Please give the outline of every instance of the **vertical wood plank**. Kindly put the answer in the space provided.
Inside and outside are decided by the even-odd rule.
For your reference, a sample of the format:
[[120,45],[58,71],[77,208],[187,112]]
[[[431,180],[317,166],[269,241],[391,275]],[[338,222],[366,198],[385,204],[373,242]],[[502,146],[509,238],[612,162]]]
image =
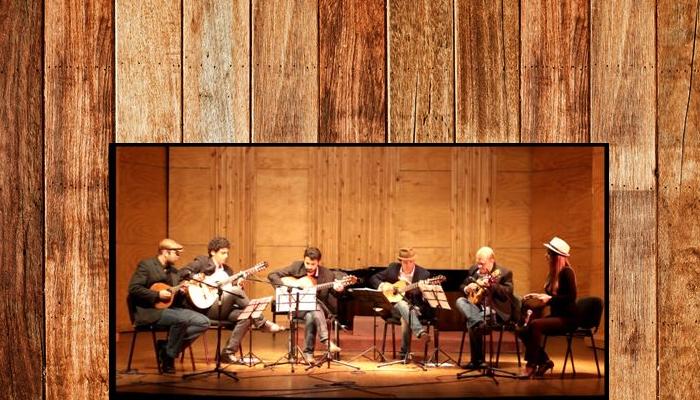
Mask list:
[[699,218],[697,214],[698,196],[700,189],[700,140],[700,86],[697,79],[700,72],[699,26],[700,1],[674,1],[662,0],[657,5],[657,27],[658,137],[658,269],[659,351],[659,398],[693,398],[700,390],[700,385],[694,376],[698,355],[696,337],[700,307],[700,252],[697,245]]
[[250,36],[250,0],[235,0],[231,2],[215,0],[189,0],[184,2],[183,33],[184,64],[183,75],[183,142],[250,142],[250,137]]
[[112,2],[104,1],[85,3],[63,1],[45,3],[45,110],[45,194],[47,209],[45,213],[45,313],[51,317],[45,319],[46,339],[46,399],[80,398],[106,398],[108,389],[108,303],[105,299],[108,292],[108,143],[114,140],[113,121],[114,100],[113,74],[114,56],[113,13]]
[[594,0],[591,4],[591,141],[610,143],[610,241],[609,296],[615,301],[610,304],[610,383],[610,397],[622,399],[656,399],[657,389],[657,299],[655,260],[657,242],[655,234],[657,223],[656,210],[655,137],[655,2],[650,0],[642,1],[626,1],[616,4]]
[[255,0],[253,4],[253,86],[253,142],[316,142],[318,138],[318,81],[317,60],[318,56],[317,33],[318,0],[299,0],[295,1],[279,0]]
[[360,143],[385,141],[386,102],[385,63],[386,52],[385,31],[385,11],[384,0],[320,0],[319,9],[319,53],[320,85],[319,142],[349,142]]
[[454,142],[454,59],[453,36],[453,0],[389,0],[389,76],[390,103],[389,142]]
[[579,0],[564,2],[537,0],[523,0],[521,13],[522,17],[521,25],[522,53],[521,71],[522,117],[522,142],[588,142],[590,137],[589,128],[589,0]]
[[517,142],[520,138],[520,95],[519,91],[520,79],[520,56],[519,7],[518,2],[482,0],[455,0],[456,35],[455,40],[456,73],[455,88],[457,105],[456,124],[456,142]]
[[[43,7],[40,2],[21,3],[17,2],[1,2],[0,7],[0,91],[5,101],[0,102],[0,163],[3,167],[0,179],[0,273],[11,278],[3,284],[0,299],[0,350],[5,368],[0,373],[0,387],[6,399],[24,399],[41,398],[44,392],[42,373],[43,366],[44,319],[43,272],[42,265],[44,196],[43,183],[42,81],[43,77],[42,54],[42,25]],[[23,284],[10,284],[10,281]]]
[[134,1],[124,0],[115,0],[116,34],[116,135],[118,142],[180,142],[182,138],[181,91],[181,27],[181,10],[179,1],[155,0]]

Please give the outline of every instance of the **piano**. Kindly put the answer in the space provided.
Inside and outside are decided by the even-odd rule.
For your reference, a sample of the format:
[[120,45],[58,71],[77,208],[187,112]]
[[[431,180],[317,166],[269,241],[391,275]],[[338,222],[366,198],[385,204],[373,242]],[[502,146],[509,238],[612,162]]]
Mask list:
[[[446,294],[451,310],[442,310],[438,319],[437,327],[441,331],[463,331],[466,322],[464,317],[456,308],[455,303],[458,298],[464,296],[459,287],[466,278],[467,274],[467,269],[428,269],[432,276],[443,275],[447,279],[442,283],[442,287]],[[346,290],[338,304],[338,320],[349,329],[353,329],[354,316],[373,316],[372,304],[362,301],[353,294],[352,290]],[[331,269],[353,275],[358,278],[358,282],[348,288],[370,287],[369,282],[369,278],[376,273],[386,268],[386,266],[369,266],[371,267],[352,270],[340,269]]]

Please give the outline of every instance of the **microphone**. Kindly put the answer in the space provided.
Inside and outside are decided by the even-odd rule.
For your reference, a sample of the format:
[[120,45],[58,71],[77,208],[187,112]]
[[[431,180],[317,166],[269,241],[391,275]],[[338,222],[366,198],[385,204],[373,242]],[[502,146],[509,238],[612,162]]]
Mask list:
[[526,316],[523,327],[527,327],[530,318],[533,313],[534,312],[530,309],[528,309],[526,315]]

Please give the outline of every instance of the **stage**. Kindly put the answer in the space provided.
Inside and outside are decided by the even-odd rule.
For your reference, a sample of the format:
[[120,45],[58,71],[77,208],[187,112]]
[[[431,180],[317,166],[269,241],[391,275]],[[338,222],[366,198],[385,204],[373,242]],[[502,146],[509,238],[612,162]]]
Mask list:
[[[340,364],[323,365],[305,372],[306,364],[297,364],[292,372],[289,364],[265,368],[262,363],[250,367],[243,365],[231,365],[225,370],[237,372],[240,382],[223,375],[217,378],[216,374],[183,379],[181,375],[193,372],[188,352],[183,362],[176,360],[176,375],[158,375],[149,333],[139,333],[132,363],[132,373],[125,373],[131,339],[131,334],[120,334],[116,349],[116,372],[117,394],[142,397],[149,395],[153,398],[187,396],[265,397],[362,398],[452,398],[506,396],[604,396],[606,379],[598,377],[590,343],[575,338],[573,350],[577,376],[572,376],[569,362],[564,379],[560,377],[566,346],[564,338],[549,338],[547,350],[555,364],[554,373],[549,373],[542,379],[523,380],[501,377],[496,378],[498,383],[487,377],[457,379],[456,374],[464,371],[452,361],[439,367],[428,366],[426,371],[413,364],[378,367],[379,362],[363,358],[351,360],[372,344],[371,318],[357,317],[355,332],[341,332],[342,360],[360,368],[356,371]],[[272,363],[287,352],[287,332],[271,334],[253,330],[253,352],[265,362]],[[193,346],[196,372],[209,370],[215,366],[213,358],[216,345],[216,331],[212,329],[206,335],[208,361],[205,356],[205,341],[199,338]],[[512,334],[506,332],[503,339],[499,368],[518,373],[525,367],[518,368]],[[440,332],[441,346],[455,361],[458,357],[461,332]],[[604,352],[598,351],[601,373],[605,375]],[[389,330],[386,355],[392,361],[391,334]],[[465,341],[462,365],[469,360],[469,344]],[[378,347],[381,347],[382,322],[378,322]],[[248,352],[248,336],[242,345],[244,354]],[[321,357],[322,346],[318,344],[316,350],[317,359]],[[416,353],[416,360],[423,360],[423,350]],[[223,331],[223,341],[227,339],[231,331]],[[299,344],[303,341],[303,330],[299,330]],[[397,328],[397,352],[400,343],[399,332]],[[438,361],[444,361],[447,357],[441,353]]]

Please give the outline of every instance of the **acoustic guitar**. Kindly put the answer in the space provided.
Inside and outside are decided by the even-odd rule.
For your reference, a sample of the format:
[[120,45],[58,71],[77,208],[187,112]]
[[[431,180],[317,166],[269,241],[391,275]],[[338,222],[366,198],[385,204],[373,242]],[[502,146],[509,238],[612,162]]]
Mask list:
[[[270,265],[265,261],[263,261],[250,268],[232,275],[222,281],[218,281],[210,277],[205,277],[203,283],[195,281],[191,282],[187,289],[190,300],[195,306],[201,309],[206,309],[212,306],[217,301],[218,295],[218,291],[217,287],[224,286],[231,284],[240,278],[245,278],[268,267]],[[207,284],[212,285],[216,287],[208,286]]]
[[487,286],[489,286],[497,281],[500,276],[501,270],[499,269],[490,274],[486,275],[485,279],[488,284],[481,284],[475,279],[471,276],[470,280],[478,285],[477,289],[469,292],[468,297],[469,302],[476,305],[481,303],[483,297],[487,290]]
[[345,276],[341,279],[332,281],[327,283],[317,284],[316,279],[307,275],[300,278],[290,277],[292,276],[286,276],[281,278],[283,284],[287,286],[295,287],[305,289],[316,287],[317,291],[332,287],[336,283],[340,283],[344,287],[353,284],[357,282],[357,277],[350,275]]
[[421,284],[434,285],[442,283],[446,278],[442,275],[437,275],[439,276],[433,277],[410,284],[402,280],[400,280],[392,284],[386,285],[379,285],[385,288],[381,290],[390,303],[396,303],[404,298],[405,293],[416,288]]

